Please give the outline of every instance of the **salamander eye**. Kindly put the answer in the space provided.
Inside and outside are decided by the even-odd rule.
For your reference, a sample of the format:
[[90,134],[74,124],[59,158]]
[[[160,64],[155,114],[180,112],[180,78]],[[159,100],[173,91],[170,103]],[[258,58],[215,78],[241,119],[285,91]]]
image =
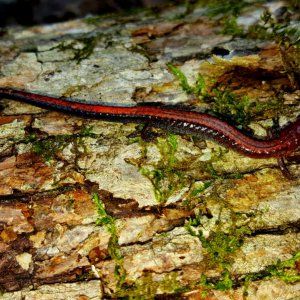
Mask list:
[[297,133],[300,134],[300,126],[298,126],[297,129]]

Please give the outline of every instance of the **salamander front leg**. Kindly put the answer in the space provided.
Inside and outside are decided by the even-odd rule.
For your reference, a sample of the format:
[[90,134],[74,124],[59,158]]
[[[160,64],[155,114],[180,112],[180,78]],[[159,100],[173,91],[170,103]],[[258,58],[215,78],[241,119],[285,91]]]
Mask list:
[[284,158],[282,157],[278,158],[277,157],[277,162],[280,169],[284,177],[285,177],[290,180],[294,180],[297,178],[293,175],[292,175],[286,166],[285,161],[284,163]]

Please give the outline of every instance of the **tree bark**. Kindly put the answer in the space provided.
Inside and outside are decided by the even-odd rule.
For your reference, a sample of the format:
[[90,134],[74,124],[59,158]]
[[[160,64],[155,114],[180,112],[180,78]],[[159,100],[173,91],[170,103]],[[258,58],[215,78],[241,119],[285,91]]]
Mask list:
[[[299,236],[300,196],[299,179],[287,180],[278,168],[276,159],[256,159],[245,157],[204,138],[186,134],[180,135],[138,124],[95,120],[43,109],[8,99],[0,99],[0,283],[3,299],[104,299],[113,298],[164,299],[168,297],[182,299],[295,299],[300,296],[299,269]],[[187,109],[207,112],[234,124],[244,131],[252,129],[252,135],[264,137],[277,118],[280,127],[294,121],[299,114],[300,91],[295,83],[298,65],[295,58],[300,48],[279,46],[280,41],[264,37],[251,38],[246,22],[254,10],[268,9],[272,12],[280,3],[262,4],[241,10],[238,20],[244,32],[223,33],[229,16],[208,18],[201,7],[186,10],[181,6],[161,8],[156,16],[141,10],[135,14],[93,17],[57,24],[26,28],[8,28],[0,40],[0,86],[93,103],[111,103],[118,106],[150,104],[183,106]],[[295,177],[300,174],[298,161],[288,159],[288,169]],[[284,58],[285,53],[290,59],[288,68]],[[259,24],[259,18],[253,19],[254,24]]]

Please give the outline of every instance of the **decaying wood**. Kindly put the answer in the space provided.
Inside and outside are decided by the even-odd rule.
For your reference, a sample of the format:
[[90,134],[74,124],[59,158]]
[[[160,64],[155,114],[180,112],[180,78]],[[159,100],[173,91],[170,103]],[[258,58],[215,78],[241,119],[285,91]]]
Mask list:
[[[256,160],[241,156],[210,141],[185,135],[175,136],[165,132],[132,124],[112,123],[49,111],[7,99],[1,99],[0,129],[0,284],[3,299],[90,299],[132,297],[147,299],[169,297],[181,299],[294,299],[300,298],[299,264],[299,239],[300,193],[299,180],[290,181],[283,177],[274,159]],[[237,38],[220,33],[221,23],[204,15],[199,8],[180,18],[174,18],[184,12],[181,6],[164,9],[157,16],[141,12],[137,15],[90,18],[52,25],[29,28],[9,28],[0,41],[0,85],[47,94],[95,102],[109,102],[118,105],[131,105],[152,102],[190,106],[199,110],[213,111],[212,105],[183,90],[178,78],[174,76],[166,64],[176,65],[186,76],[190,86],[195,86],[199,72],[203,76],[208,94],[219,86],[227,87],[238,97],[247,96],[263,104],[280,96],[281,107],[266,109],[249,124],[257,136],[264,136],[277,117],[281,126],[299,116],[299,91],[286,73],[281,50],[275,41]],[[300,175],[300,168],[296,161],[288,161],[288,167],[293,174]],[[274,11],[282,4],[275,2],[268,8]],[[246,9],[241,18],[250,17]]]

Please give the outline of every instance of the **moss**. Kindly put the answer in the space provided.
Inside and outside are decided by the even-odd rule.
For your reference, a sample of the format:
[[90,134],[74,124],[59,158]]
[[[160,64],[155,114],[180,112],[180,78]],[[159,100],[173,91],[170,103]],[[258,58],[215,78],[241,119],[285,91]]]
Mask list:
[[225,270],[218,279],[213,281],[208,279],[205,275],[201,275],[199,283],[200,287],[203,289],[200,293],[200,299],[204,298],[206,299],[207,294],[209,290],[213,290],[226,291],[232,289],[234,284],[234,281],[229,271]]
[[175,15],[172,19],[172,20],[176,20],[185,18],[187,15],[191,14],[198,5],[197,1],[193,0],[183,0],[182,2],[184,7],[184,11],[181,13]]
[[96,136],[95,132],[94,134],[93,131],[94,127],[92,126],[84,126],[80,129],[79,136],[82,137],[90,137],[95,138]]
[[221,117],[245,128],[247,127],[254,116],[259,115],[268,110],[273,109],[278,109],[281,105],[281,99],[272,99],[263,103],[249,99],[248,96],[237,97],[234,93],[227,89],[215,88],[209,93],[204,79],[204,77],[199,73],[196,82],[194,86],[189,85],[185,74],[178,68],[170,64],[168,66],[171,71],[177,78],[180,82],[181,87],[188,93],[193,93],[200,100],[211,105],[212,112]]
[[201,242],[203,246],[207,251],[212,263],[226,269],[230,264],[230,258],[233,253],[241,247],[243,243],[243,239],[245,235],[250,234],[250,230],[246,227],[237,228],[231,227],[228,233],[226,233],[220,230],[211,232],[208,238],[204,237],[202,230],[198,229],[196,232],[193,227],[201,225],[201,218],[202,217],[198,216],[190,219],[186,224],[185,227],[188,232],[192,235],[198,237]]
[[[197,1],[207,8],[206,13],[209,17],[213,18],[217,16],[220,17],[224,27],[220,34],[228,34],[240,37],[251,37],[267,39],[274,39],[278,41],[277,39],[290,39],[292,36],[295,42],[299,37],[299,26],[289,26],[290,18],[288,13],[284,20],[282,17],[278,23],[267,10],[262,14],[261,19],[264,24],[254,24],[245,32],[237,23],[237,18],[245,8],[255,4],[266,3],[266,0],[257,0],[253,2],[246,1],[232,0],[227,1],[217,0],[210,1],[208,5],[207,2]],[[294,10],[296,14],[299,7],[299,0],[289,0],[287,6],[292,14]]]
[[247,296],[248,294],[248,289],[252,281],[258,280],[274,278],[278,278],[283,281],[287,283],[294,283],[300,281],[300,277],[297,265],[299,265],[300,261],[300,252],[297,252],[292,258],[285,260],[276,262],[276,264],[267,266],[264,270],[256,273],[248,274],[243,278],[241,280],[244,286],[244,295]]
[[[219,18],[219,21],[223,27],[219,34],[226,34],[231,35],[234,37],[261,39],[275,41],[278,45],[281,52],[283,66],[293,88],[296,89],[300,87],[300,31],[299,22],[300,20],[298,11],[299,7],[299,0],[289,0],[285,8],[287,13],[277,19],[272,16],[267,9],[261,16],[261,21],[244,30],[237,22],[237,18],[246,6],[268,2],[265,0],[258,0],[254,2],[233,0],[228,1],[216,0],[211,1],[208,3],[200,0],[197,4],[204,5],[206,9],[206,15],[212,18]],[[295,13],[298,18],[290,17]]]
[[83,21],[87,24],[92,25],[96,25],[100,23],[105,17],[106,16],[96,15],[94,16],[88,16],[83,19]]
[[[167,139],[159,139],[157,145],[159,149],[161,156],[160,160],[151,168],[147,167],[140,167],[140,172],[146,177],[150,180],[154,188],[155,197],[159,204],[164,204],[168,199],[171,196],[182,188],[187,181],[186,177],[180,168],[182,162],[179,161],[176,156],[177,149],[178,147],[177,136],[172,134],[168,134]],[[146,155],[145,151],[143,155]]]
[[89,57],[93,52],[96,45],[97,40],[97,36],[91,36],[89,37],[84,37],[76,39],[71,41],[65,42],[63,42],[56,47],[54,47],[62,51],[70,50],[74,53],[73,60],[77,61],[78,64],[83,60]]
[[[300,280],[300,276],[296,274],[292,274],[295,270],[300,259],[300,253],[298,252],[290,259],[279,262],[275,265],[269,266],[264,270],[260,272],[246,275],[242,278],[238,279],[231,274],[229,268],[224,268],[219,278],[210,278],[202,274],[198,283],[197,283],[190,287],[184,286],[178,281],[178,272],[172,272],[166,275],[163,280],[159,281],[153,280],[153,274],[149,272],[140,277],[131,284],[125,285],[125,283],[121,289],[120,288],[114,296],[119,298],[134,299],[155,299],[159,290],[161,293],[172,293],[173,296],[187,291],[192,287],[193,289],[197,286],[201,287],[202,291],[200,297],[205,298],[210,290],[226,291],[231,289],[235,286],[244,285],[244,294],[246,297],[248,288],[251,282],[255,280],[268,279],[274,277],[279,278],[288,283],[293,283]],[[243,232],[246,229],[242,229]]]
[[218,173],[214,167],[212,163],[207,163],[206,168],[206,169],[210,175],[214,180],[221,179],[221,180],[228,179],[239,179],[243,178],[244,175],[240,173],[221,174],[218,174]]
[[253,117],[269,109],[278,108],[281,102],[278,100],[272,100],[261,103],[250,100],[248,96],[236,97],[231,91],[218,89],[214,89],[213,92],[212,98],[206,100],[207,102],[211,102],[212,110],[218,115],[223,116],[223,118],[228,119],[239,125],[240,125],[244,128],[248,126]]
[[193,91],[196,96],[200,99],[206,99],[207,96],[208,98],[208,92],[205,81],[204,77],[199,73],[197,77],[196,83],[194,88],[193,86]]
[[177,278],[179,273],[173,272],[166,274],[162,280],[158,281],[153,279],[153,274],[149,272],[139,278],[131,285],[125,286],[120,290],[113,296],[119,298],[134,299],[153,299],[157,296],[158,292],[163,293],[171,293],[176,294],[181,293],[187,290],[186,288],[181,285]]
[[125,270],[123,266],[123,257],[121,253],[118,241],[118,232],[116,224],[116,220],[106,212],[104,205],[97,193],[93,193],[92,196],[93,202],[95,203],[98,215],[98,217],[96,221],[96,225],[105,226],[110,234],[111,234],[108,245],[108,254],[114,261],[116,263],[114,273],[117,280],[117,288],[121,288],[126,278],[126,274]]
[[227,270],[225,270],[221,275],[219,279],[214,282],[210,281],[205,275],[201,275],[200,281],[199,283],[202,288],[204,288],[200,295],[201,297],[205,298],[209,290],[217,290],[224,291],[232,289],[234,282],[229,271]]
[[196,183],[191,192],[191,196],[194,197],[198,196],[200,194],[206,190],[207,188],[211,186],[212,182],[213,181],[205,181],[207,182]]
[[[290,79],[291,85],[295,89],[300,87],[300,78],[299,74],[300,70],[300,38],[299,19],[291,21],[290,14],[288,14],[284,17],[277,20],[266,10],[261,16],[261,22],[257,24],[251,25],[248,29],[244,34],[246,38],[261,39],[272,40],[276,42],[279,47],[281,54],[283,66],[288,77]],[[291,12],[296,9],[293,1],[290,1],[290,6]]]
[[225,19],[224,23],[223,28],[220,33],[222,34],[235,36],[240,37],[244,36],[244,32],[242,28],[238,25],[237,21],[237,17],[233,16],[230,17]]
[[281,99],[272,99],[263,103],[254,100],[250,100],[248,96],[237,97],[231,92],[227,90],[213,89],[213,95],[212,110],[218,115],[222,116],[245,128],[246,128],[254,117],[261,114],[266,111],[272,109],[278,109],[281,105]]
[[288,47],[291,45],[299,44],[300,42],[299,40],[300,32],[299,26],[295,26],[290,23],[290,19],[282,20],[278,21],[273,18],[271,14],[266,10],[261,16],[262,25],[257,25],[255,29],[260,28],[264,34],[264,38],[271,39],[275,40],[278,44],[285,45]]
[[187,78],[183,72],[178,68],[170,63],[167,65],[169,69],[176,77],[180,82],[180,84],[183,90],[190,94],[191,92],[192,94],[194,90],[193,87],[190,86],[187,80]]
[[232,288],[234,284],[234,278],[230,272],[232,255],[243,245],[244,237],[250,234],[251,232],[248,227],[244,226],[238,228],[234,226],[230,227],[227,232],[222,231],[221,224],[219,224],[218,229],[210,233],[209,237],[205,237],[201,229],[197,229],[195,228],[201,226],[201,214],[196,214],[195,218],[190,218],[185,225],[186,230],[192,235],[197,237],[200,241],[203,247],[206,249],[209,260],[212,264],[220,269],[222,273],[220,277],[216,279],[208,279],[206,276],[202,275],[198,284],[205,290],[201,293],[204,298],[208,290],[213,289],[224,291]]
[[195,182],[190,189],[188,194],[184,200],[182,201],[182,205],[185,209],[190,210],[191,210],[196,206],[194,205],[198,205],[200,200],[200,195],[208,188],[212,185],[214,181],[212,180],[207,180],[209,181],[199,182]]
[[183,90],[190,94],[192,93],[196,95],[200,98],[203,98],[207,96],[207,90],[204,78],[199,72],[195,85],[196,86],[191,86],[188,82],[186,75],[177,67],[170,63],[167,65],[169,69],[176,78],[178,79]]
[[35,133],[31,133],[27,135],[26,135],[24,140],[23,141],[25,144],[32,143],[36,141],[37,139],[37,135]]
[[292,283],[300,281],[300,277],[299,272],[297,269],[300,262],[300,252],[298,252],[291,258],[286,260],[280,261],[273,265],[268,266],[263,272],[265,276],[263,277],[267,278],[276,277],[286,282],[287,283]]
[[[222,0],[213,0],[208,3],[205,0],[203,4],[207,7],[206,15],[210,17],[214,17],[220,15],[224,16],[223,17],[227,15],[231,16],[235,16],[239,15],[244,8],[253,4],[248,1],[238,0],[229,0],[225,2]],[[199,1],[201,3],[202,1],[203,0]]]
[[213,181],[220,179],[239,179],[243,178],[244,175],[240,173],[220,174],[217,171],[214,167],[214,162],[218,162],[218,161],[222,160],[223,156],[230,151],[226,148],[222,147],[218,147],[216,150],[211,153],[211,157],[210,160],[205,162],[205,169],[210,176],[212,177]]
[[238,124],[248,124],[250,116],[247,112],[247,108],[249,105],[249,97],[245,96],[239,99],[236,98],[234,94],[226,90],[223,91],[218,89],[214,89],[214,93],[212,107],[213,111],[219,114],[231,119]]
[[290,81],[291,85],[294,89],[300,88],[300,30],[299,24],[300,20],[299,19],[295,25],[290,19],[290,17],[288,17],[284,20],[279,21],[273,18],[269,12],[264,12],[261,17],[263,24],[256,24],[249,28],[247,36],[254,38],[261,38],[273,40],[276,42],[279,47],[280,52],[284,69]]
[[[218,33],[222,34],[231,35],[234,37],[244,37],[244,30],[239,25],[238,27],[237,18],[243,9],[254,4],[247,1],[241,0],[230,0],[226,1],[218,0],[208,1],[198,0],[198,3],[206,8],[205,14],[209,17],[214,19],[218,19],[220,24],[223,25],[223,29]],[[255,1],[258,2],[263,2],[261,1]]]
[[93,193],[92,196],[93,202],[95,203],[98,215],[98,217],[96,221],[96,225],[101,226],[106,225],[104,226],[108,225],[107,227],[109,232],[115,234],[116,232],[115,226],[115,222],[114,218],[109,215],[106,211],[103,203],[100,199],[98,194],[97,193]]
[[37,154],[42,156],[46,161],[49,161],[53,159],[57,151],[62,150],[67,144],[71,142],[73,136],[69,135],[61,135],[59,136],[51,137],[41,140],[37,140],[32,142],[32,151]]
[[32,143],[32,151],[37,154],[42,156],[44,160],[49,161],[53,159],[58,151],[60,151],[64,148],[75,139],[79,139],[80,140],[85,137],[97,137],[92,131],[94,127],[87,127],[83,126],[79,132],[75,134],[71,135],[67,135],[67,134],[48,137],[44,139],[38,139],[35,133],[30,134],[25,138],[24,143]]
[[[230,270],[231,266],[231,257],[243,244],[244,237],[249,235],[251,232],[248,227],[244,226],[237,228],[233,225],[226,233],[220,230],[211,232],[208,238],[204,237],[202,230],[195,228],[201,226],[201,215],[199,214],[189,220],[185,226],[186,230],[192,235],[198,237],[210,258],[210,262],[222,271],[220,278],[208,278],[202,274],[198,285],[203,288],[202,297],[205,297],[208,291],[212,289],[224,291],[230,289],[234,286],[244,286],[244,294],[247,295],[247,291],[251,282],[257,280],[274,278],[278,278],[288,283],[294,283],[300,281],[300,276],[297,270],[300,260],[300,252],[298,252],[291,258],[287,260],[277,262],[276,264],[270,265],[260,272],[248,274],[239,278],[237,278],[231,274]],[[222,228],[220,223],[218,228]]]

